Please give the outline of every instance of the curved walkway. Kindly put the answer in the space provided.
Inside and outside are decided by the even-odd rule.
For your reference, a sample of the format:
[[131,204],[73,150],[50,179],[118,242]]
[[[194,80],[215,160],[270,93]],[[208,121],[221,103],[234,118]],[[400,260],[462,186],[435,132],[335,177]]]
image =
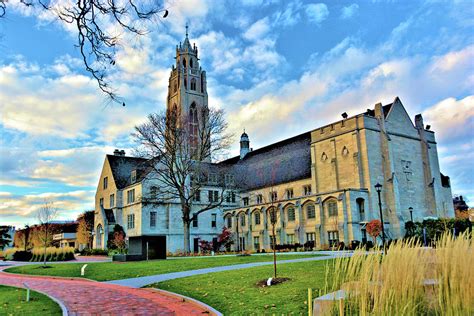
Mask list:
[[30,276],[6,273],[1,271],[7,267],[0,267],[0,284],[23,287],[25,282],[31,289],[40,291],[50,296],[55,298],[64,304],[68,311],[69,315],[201,315],[204,313],[208,313],[212,314],[212,311],[192,301],[186,300],[179,296],[165,295],[151,289],[137,289],[123,286],[92,281],[84,279],[74,279],[51,277]]
[[[134,288],[140,288],[151,284],[170,280],[180,278],[204,274],[249,268],[269,265],[273,265],[273,260],[268,262],[258,262],[225,266],[192,270],[177,272],[155,275],[133,278],[103,282],[105,283],[119,285]],[[338,252],[329,252],[320,252],[317,254],[323,254],[324,256],[313,257],[296,259],[280,260],[277,261],[278,264],[295,263],[300,262],[326,260],[343,256],[352,256],[351,252],[342,251]]]

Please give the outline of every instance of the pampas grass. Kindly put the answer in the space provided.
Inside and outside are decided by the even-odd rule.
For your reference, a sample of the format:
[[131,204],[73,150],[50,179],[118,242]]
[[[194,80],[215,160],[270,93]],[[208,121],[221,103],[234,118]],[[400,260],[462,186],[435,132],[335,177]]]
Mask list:
[[[326,281],[327,287],[326,292],[332,292],[341,289],[345,290],[347,296],[342,305],[345,314],[370,315],[417,315],[421,314],[440,315],[472,315],[474,310],[474,254],[471,233],[465,232],[456,238],[447,232],[437,240],[435,248],[424,248],[415,238],[392,243],[386,255],[382,255],[382,249],[378,248],[368,253],[362,249],[356,250],[351,258],[337,258],[327,270]],[[332,313],[340,313],[339,305],[335,304]]]

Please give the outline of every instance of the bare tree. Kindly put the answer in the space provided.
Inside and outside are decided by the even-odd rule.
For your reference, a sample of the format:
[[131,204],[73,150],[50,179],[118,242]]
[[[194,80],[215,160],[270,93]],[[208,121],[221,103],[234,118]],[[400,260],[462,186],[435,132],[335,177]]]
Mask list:
[[[157,21],[168,16],[168,10],[158,5],[155,1],[135,3],[131,0],[120,1],[114,0],[80,0],[68,2],[64,1],[40,0],[19,0],[25,7],[37,7],[52,13],[61,23],[73,25],[77,32],[77,46],[80,52],[85,68],[96,81],[100,90],[107,95],[110,100],[126,105],[117,94],[107,78],[108,71],[115,65],[115,55],[117,47],[123,34],[130,34],[140,36],[148,33],[146,25],[148,21]],[[0,0],[0,18],[5,15],[8,1]]]
[[50,234],[50,226],[51,222],[57,215],[57,209],[51,201],[45,201],[43,205],[37,210],[37,218],[40,223],[42,231],[40,235],[40,239],[43,245],[44,249],[44,266],[46,266],[46,251],[51,239]]
[[[190,224],[202,213],[220,206],[230,197],[235,200],[233,179],[232,174],[226,174],[226,169],[211,163],[211,158],[221,155],[227,150],[231,142],[231,136],[226,133],[227,124],[222,110],[210,109],[201,109],[196,112],[198,124],[194,124],[196,117],[191,118],[185,115],[180,115],[178,109],[174,108],[166,112],[149,115],[146,123],[136,127],[133,135],[138,144],[136,151],[137,155],[148,159],[153,176],[160,184],[161,198],[170,201],[178,201],[181,207],[184,236],[184,253],[190,253]],[[201,196],[201,192],[204,187],[212,187],[216,190],[208,190],[209,197],[206,203]]]

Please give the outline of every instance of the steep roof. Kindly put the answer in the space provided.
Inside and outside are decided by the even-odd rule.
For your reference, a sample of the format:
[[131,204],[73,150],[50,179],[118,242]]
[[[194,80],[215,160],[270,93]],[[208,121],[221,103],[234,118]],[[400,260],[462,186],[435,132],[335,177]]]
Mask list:
[[242,159],[238,156],[228,159],[217,164],[217,166],[227,168],[234,174],[235,180],[238,187],[249,190],[307,178],[311,177],[311,157],[310,152],[311,136],[311,132],[307,132],[261,148],[250,152]]
[[147,167],[147,159],[142,158],[132,157],[113,155],[106,155],[110,165],[117,189],[122,189],[127,186],[131,184],[131,173],[133,170],[137,170],[136,182],[140,182],[144,178],[148,172]]

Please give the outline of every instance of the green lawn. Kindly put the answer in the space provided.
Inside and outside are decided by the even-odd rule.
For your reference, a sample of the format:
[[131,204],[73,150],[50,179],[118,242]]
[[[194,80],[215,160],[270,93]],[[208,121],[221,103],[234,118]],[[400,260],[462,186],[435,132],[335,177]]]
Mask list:
[[[88,263],[86,270],[85,277],[91,279],[99,281],[104,281],[122,279],[175,272],[205,268],[254,262],[273,261],[273,255],[253,255],[251,256],[221,256],[201,258],[185,258],[175,259],[120,263],[115,262],[99,263]],[[53,268],[43,269],[40,264],[22,266],[9,268],[5,270],[6,272],[36,275],[47,275],[69,277],[80,277],[80,270],[84,263],[62,263],[60,264],[49,264]],[[277,260],[282,260],[312,257],[319,256],[314,254],[308,254],[286,255],[282,254],[277,256]]]
[[26,303],[26,290],[14,287],[0,285],[0,315],[62,315],[62,311],[58,304],[46,296],[37,292],[33,291],[30,292],[30,301]]
[[201,301],[217,309],[225,315],[275,315],[290,314],[299,315],[307,313],[307,300],[308,288],[313,288],[314,298],[325,288],[326,266],[332,261],[324,260],[299,263],[283,264],[278,267],[278,277],[287,277],[292,279],[284,283],[269,287],[258,287],[256,283],[271,276],[273,272],[273,265],[254,268],[208,274],[172,280],[155,284],[151,286],[191,297]]

